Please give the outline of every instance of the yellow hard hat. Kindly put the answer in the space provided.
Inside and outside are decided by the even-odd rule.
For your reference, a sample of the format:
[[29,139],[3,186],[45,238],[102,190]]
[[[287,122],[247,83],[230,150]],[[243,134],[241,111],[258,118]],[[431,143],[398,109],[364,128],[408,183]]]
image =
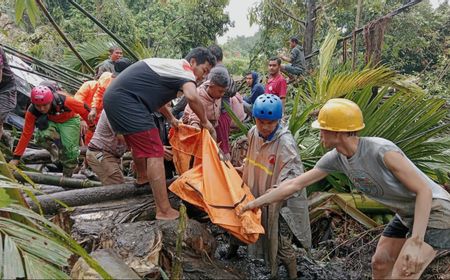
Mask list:
[[343,132],[350,132],[362,130],[365,126],[363,120],[363,116],[361,110],[357,104],[347,99],[341,98],[337,98],[328,100],[319,112],[318,119],[311,124],[313,128],[321,129],[330,131]]

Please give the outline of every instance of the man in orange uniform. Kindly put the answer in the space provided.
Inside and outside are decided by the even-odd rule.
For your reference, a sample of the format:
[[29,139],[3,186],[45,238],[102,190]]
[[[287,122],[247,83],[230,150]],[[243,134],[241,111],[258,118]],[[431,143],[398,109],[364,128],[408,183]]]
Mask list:
[[68,96],[54,92],[47,86],[39,86],[34,88],[31,93],[31,103],[25,115],[25,123],[23,131],[18,144],[14,152],[14,156],[10,163],[17,165],[27,146],[34,132],[35,125],[38,129],[35,136],[37,143],[47,149],[52,150],[55,145],[59,148],[60,154],[60,159],[63,166],[63,175],[70,178],[77,163],[77,159],[79,154],[80,120],[77,114],[87,121],[87,117],[90,110],[88,105]]
[[[91,81],[85,81],[79,89],[74,96],[75,99],[79,101],[83,102],[87,104],[92,104],[92,101],[95,93],[98,88],[98,81],[94,80],[89,80]],[[81,128],[81,133],[83,137],[84,135],[84,145],[88,145],[90,141],[93,136],[93,131],[87,129],[87,124],[83,119],[80,124]]]
[[92,101],[91,105],[91,111],[89,114],[88,119],[92,122],[97,123],[101,113],[103,109],[103,96],[105,91],[117,75],[128,67],[132,64],[130,60],[126,58],[122,58],[115,61],[114,64],[114,73],[106,72],[103,73],[98,80],[98,84],[97,89],[94,94]]

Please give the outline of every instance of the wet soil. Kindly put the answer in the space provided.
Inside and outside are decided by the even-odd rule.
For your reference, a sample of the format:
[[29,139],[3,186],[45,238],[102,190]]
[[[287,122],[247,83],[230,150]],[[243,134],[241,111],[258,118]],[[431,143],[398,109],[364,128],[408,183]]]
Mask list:
[[[149,244],[157,244],[152,240],[162,238],[162,245],[159,264],[166,272],[170,270],[173,259],[177,228],[178,222],[164,223],[148,222],[155,218],[150,216],[151,203],[148,202],[149,197],[141,197],[115,203],[111,202],[89,206],[78,207],[71,214],[71,219],[74,223],[71,234],[89,251],[105,247],[105,240],[115,240],[109,247],[120,246],[115,249],[120,254],[130,259],[140,255],[131,249],[136,240],[145,240]],[[307,252],[297,244],[296,251],[298,256],[297,263],[298,279],[370,279],[371,275],[370,261],[384,226],[369,230],[346,215],[328,215],[312,224],[313,248]],[[262,259],[252,259],[247,256],[246,246],[240,246],[236,256],[228,258],[227,254],[229,246],[229,235],[222,229],[204,220],[199,221],[190,221],[183,242],[183,279],[270,279],[270,273]],[[450,252],[443,252],[441,257],[434,261],[424,273],[421,279],[450,279]],[[288,279],[287,270],[280,264],[278,275],[279,279]],[[154,273],[145,278],[160,278],[159,273]],[[137,237],[144,234],[146,238]],[[127,248],[125,254],[122,248]],[[137,208],[143,209],[138,212]],[[148,207],[137,207],[145,205]]]

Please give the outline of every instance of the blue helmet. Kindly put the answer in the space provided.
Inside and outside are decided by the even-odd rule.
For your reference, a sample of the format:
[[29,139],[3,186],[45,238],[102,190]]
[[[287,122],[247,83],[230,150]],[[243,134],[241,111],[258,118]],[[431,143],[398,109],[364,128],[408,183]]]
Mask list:
[[253,109],[252,113],[254,117],[259,119],[274,120],[278,120],[282,118],[283,105],[281,100],[278,96],[271,94],[261,94],[255,101],[253,105]]

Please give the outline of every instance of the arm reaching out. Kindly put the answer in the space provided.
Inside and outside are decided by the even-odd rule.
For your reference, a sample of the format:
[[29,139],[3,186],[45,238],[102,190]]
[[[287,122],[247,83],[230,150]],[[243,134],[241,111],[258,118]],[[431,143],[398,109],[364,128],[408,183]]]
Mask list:
[[202,127],[208,129],[208,130],[213,138],[215,138],[215,129],[207,118],[206,115],[205,110],[201,101],[199,97],[194,83],[185,83],[182,88],[185,96],[188,102],[190,107],[196,115],[200,118],[201,124]]
[[326,177],[329,174],[319,169],[314,168],[314,169],[308,171],[293,179],[287,180],[282,183],[275,189],[265,194],[250,202],[242,208],[242,212],[256,208],[275,202],[281,201],[286,199],[296,192]]

